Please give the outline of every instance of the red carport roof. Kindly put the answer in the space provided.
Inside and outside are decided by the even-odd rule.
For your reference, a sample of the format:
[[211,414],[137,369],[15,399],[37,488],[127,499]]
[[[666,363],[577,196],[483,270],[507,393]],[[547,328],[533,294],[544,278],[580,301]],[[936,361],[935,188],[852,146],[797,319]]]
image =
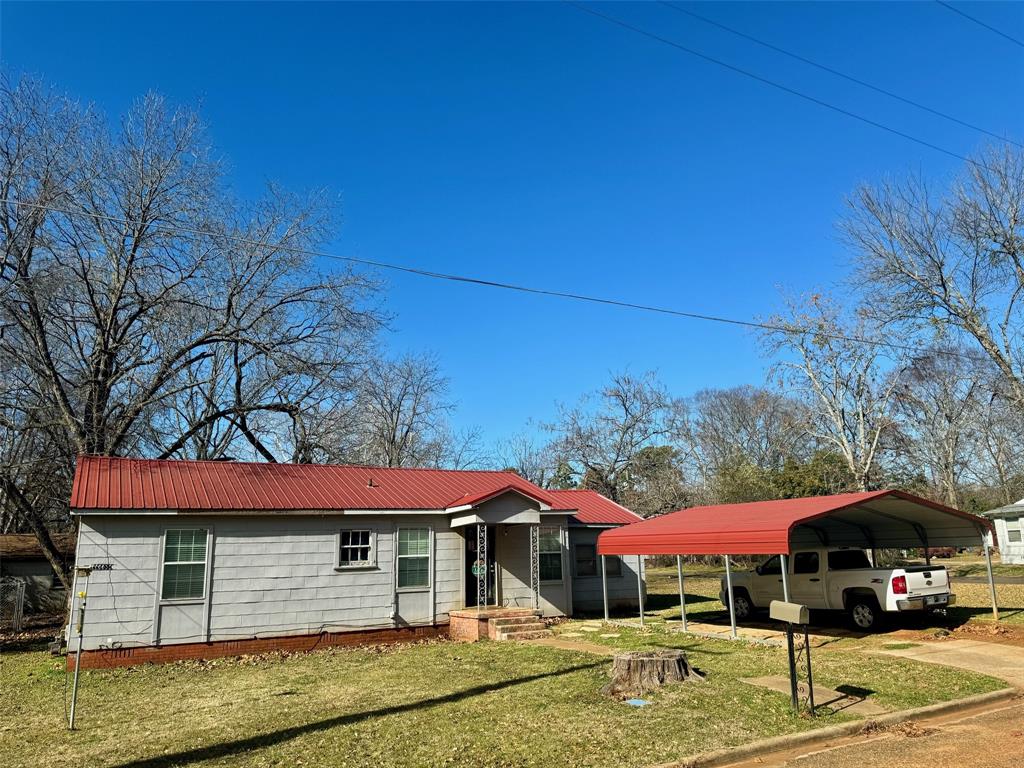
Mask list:
[[606,555],[709,554],[725,555],[789,553],[795,536],[806,542],[830,545],[888,548],[907,548],[925,546],[960,546],[977,544],[979,533],[991,527],[985,519],[898,491],[879,491],[690,508],[602,533],[598,539],[599,553]]

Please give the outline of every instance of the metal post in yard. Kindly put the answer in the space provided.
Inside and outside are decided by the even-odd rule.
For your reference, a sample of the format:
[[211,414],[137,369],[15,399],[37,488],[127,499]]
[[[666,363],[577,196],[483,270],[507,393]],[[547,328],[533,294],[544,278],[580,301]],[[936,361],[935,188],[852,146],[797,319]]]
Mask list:
[[791,697],[791,702],[795,713],[799,714],[799,704],[796,662],[794,644],[794,640],[793,623],[786,621],[788,658],[790,671]]
[[786,603],[790,601],[789,583],[788,574],[789,559],[787,554],[780,554],[780,561],[783,590],[783,599]]
[[815,709],[813,687],[813,679],[811,663],[811,647],[809,639],[809,632],[808,625],[804,624],[804,630],[805,648],[807,668],[809,699],[809,709],[811,717],[815,717]]
[[687,620],[685,606],[684,581],[681,556],[677,555],[677,566],[680,603],[682,630],[687,632]]
[[730,619],[731,635],[732,639],[737,639],[737,631],[734,600],[733,596],[730,559],[728,555],[724,555],[725,568],[726,574],[726,596],[728,600],[729,615]]
[[75,730],[75,721],[80,665],[83,642],[84,628],[84,623],[86,604],[86,592],[82,591],[77,594],[80,601],[78,614],[77,627],[77,646],[75,656],[75,666],[72,689],[69,719],[69,730]]
[[607,584],[606,561],[606,556],[601,554],[600,561],[601,567],[603,603],[604,613],[604,619],[607,623],[609,619],[609,608]]
[[637,572],[639,609],[640,625],[644,627],[644,606],[643,589],[642,566],[642,555],[637,554],[637,561],[638,565]]
[[994,621],[999,622],[999,614],[997,602],[997,597],[992,565],[990,548],[988,542],[987,537],[984,532],[981,535],[983,549],[985,554],[987,573]]

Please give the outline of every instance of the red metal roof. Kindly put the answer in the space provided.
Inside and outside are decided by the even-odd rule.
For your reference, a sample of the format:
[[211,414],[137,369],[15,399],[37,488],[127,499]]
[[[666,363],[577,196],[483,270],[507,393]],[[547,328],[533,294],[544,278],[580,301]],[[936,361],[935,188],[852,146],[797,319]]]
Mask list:
[[931,547],[977,543],[978,531],[990,528],[988,522],[982,518],[898,491],[881,491],[699,507],[679,511],[602,533],[598,545],[600,554],[711,554],[726,555],[790,553],[793,528],[803,525],[824,539],[862,547],[868,539],[880,548],[921,547],[921,531],[925,534]]
[[389,468],[362,466],[310,465],[208,461],[157,460],[80,456],[77,463],[70,503],[72,510],[291,511],[348,510],[441,510],[463,506],[475,506],[504,493],[514,491],[557,510],[573,514],[581,522],[593,524],[623,524],[638,521],[639,517],[593,491],[549,492],[511,472]]
[[593,490],[575,489],[553,490],[547,491],[556,497],[560,504],[567,505],[577,510],[574,516],[579,522],[590,525],[626,525],[640,521],[642,517]]

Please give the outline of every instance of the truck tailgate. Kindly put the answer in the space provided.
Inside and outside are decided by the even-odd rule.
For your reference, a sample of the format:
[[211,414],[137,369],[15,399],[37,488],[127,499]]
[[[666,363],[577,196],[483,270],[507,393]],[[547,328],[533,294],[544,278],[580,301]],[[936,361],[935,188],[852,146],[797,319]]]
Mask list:
[[949,583],[948,574],[944,566],[933,567],[925,566],[911,566],[903,569],[906,574],[908,597],[942,594],[949,592]]

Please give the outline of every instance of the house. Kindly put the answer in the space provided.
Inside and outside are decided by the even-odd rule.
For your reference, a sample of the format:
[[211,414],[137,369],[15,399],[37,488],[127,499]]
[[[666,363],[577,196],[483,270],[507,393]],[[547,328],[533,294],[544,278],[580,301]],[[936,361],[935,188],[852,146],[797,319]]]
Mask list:
[[[481,621],[535,622],[536,615],[559,616],[601,609],[603,583],[613,604],[636,604],[643,565],[610,557],[602,580],[595,542],[600,531],[639,520],[637,515],[592,491],[547,491],[509,472],[201,461],[149,460],[84,456],[78,459],[70,506],[80,523],[75,591],[87,591],[82,664],[105,665],[426,636],[451,631],[454,636],[476,638]],[[69,628],[69,648],[76,649],[76,638]]]
[[1002,564],[1024,564],[1024,499],[1015,503],[985,512],[984,515],[992,520],[995,527],[995,543],[999,550]]
[[[17,580],[24,583],[24,613],[59,613],[64,610],[67,598],[66,591],[40,547],[34,534],[0,535],[0,578]],[[57,534],[52,537],[56,548],[66,565],[73,561],[75,547],[75,536],[68,534]]]

